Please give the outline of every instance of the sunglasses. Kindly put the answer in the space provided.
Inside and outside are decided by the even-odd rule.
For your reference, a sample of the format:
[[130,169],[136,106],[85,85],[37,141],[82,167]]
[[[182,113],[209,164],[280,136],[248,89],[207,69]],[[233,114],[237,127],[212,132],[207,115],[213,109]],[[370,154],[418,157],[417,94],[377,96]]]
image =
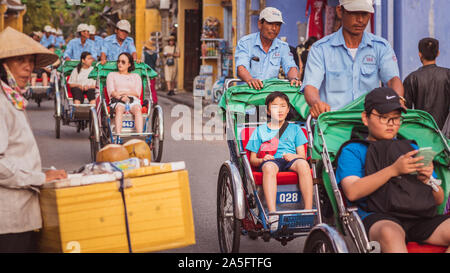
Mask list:
[[128,61],[124,60],[118,60],[118,63],[124,64],[128,64]]

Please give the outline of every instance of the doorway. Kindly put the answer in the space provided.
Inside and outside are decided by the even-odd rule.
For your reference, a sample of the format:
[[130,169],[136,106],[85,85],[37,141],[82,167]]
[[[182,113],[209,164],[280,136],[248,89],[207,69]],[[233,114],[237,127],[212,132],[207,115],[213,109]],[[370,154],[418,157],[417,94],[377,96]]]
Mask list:
[[183,88],[188,91],[193,92],[193,82],[195,77],[199,74],[200,64],[200,49],[201,45],[200,40],[201,36],[202,18],[201,9],[189,9],[185,11],[185,35],[184,40],[184,79]]

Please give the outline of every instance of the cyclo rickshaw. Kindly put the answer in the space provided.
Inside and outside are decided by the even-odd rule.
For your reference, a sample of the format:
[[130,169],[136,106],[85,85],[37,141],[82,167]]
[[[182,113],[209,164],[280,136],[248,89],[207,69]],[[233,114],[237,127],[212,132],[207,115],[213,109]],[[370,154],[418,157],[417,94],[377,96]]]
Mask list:
[[[288,96],[291,104],[291,109],[295,112],[295,116],[290,122],[297,122],[306,136],[305,122],[309,108],[303,96],[298,87],[291,87],[289,82],[278,80],[267,80],[263,82],[264,88],[260,90],[251,89],[246,84],[229,87],[234,83],[238,84],[239,80],[226,80],[224,87],[224,93],[219,104],[225,115],[227,144],[230,152],[230,160],[223,163],[219,171],[217,191],[217,222],[220,251],[226,253],[239,251],[240,238],[241,234],[247,235],[253,240],[261,236],[265,242],[273,238],[279,241],[284,245],[295,238],[308,235],[310,230],[317,224],[321,222],[320,206],[316,205],[320,202],[318,184],[314,184],[314,206],[312,210],[304,210],[301,193],[298,184],[298,178],[296,172],[279,172],[277,176],[277,210],[275,214],[279,215],[278,227],[276,231],[270,231],[268,220],[270,214],[266,211],[262,183],[262,173],[251,167],[248,153],[245,147],[254,129],[264,121],[265,97],[273,91],[280,91]],[[330,232],[334,231],[330,227]],[[341,237],[336,237],[337,241]]]
[[[300,236],[307,236],[303,252],[319,252],[342,253],[352,252],[367,253],[380,252],[378,242],[370,242],[357,212],[357,208],[347,206],[346,200],[338,187],[334,173],[336,154],[341,146],[354,135],[364,135],[364,126],[361,120],[361,114],[365,95],[340,111],[330,112],[320,115],[316,124],[309,114],[309,108],[302,93],[296,88],[290,87],[288,83],[274,80],[263,81],[264,89],[257,91],[245,85],[229,87],[237,80],[228,80],[225,84],[225,91],[219,106],[225,111],[227,144],[230,152],[230,159],[221,166],[218,179],[217,202],[217,221],[220,251],[225,252],[238,252],[241,233],[253,239],[262,236],[266,242],[273,238],[285,245],[288,241]],[[264,105],[266,96],[272,91],[281,91],[287,95],[297,115],[292,120],[300,125],[308,137],[308,155],[313,176],[314,192],[314,209],[310,211],[302,211],[301,198],[296,174],[292,172],[277,173],[277,212],[280,216],[278,231],[270,232],[267,222],[268,216],[264,207],[264,196],[262,192],[262,175],[251,168],[245,146],[253,129],[261,123],[260,116],[265,107],[254,107]],[[445,191],[445,200],[448,199],[450,187],[450,151],[447,140],[440,132],[432,117],[427,113],[417,110],[408,110],[398,136],[416,140],[420,147],[431,147],[439,153],[434,159],[435,171],[443,182],[442,186]],[[408,243],[409,252],[444,252],[444,247]],[[446,204],[441,204],[438,212],[442,214]],[[256,111],[256,119],[248,114]]]
[[[315,123],[312,118],[308,116],[307,125],[313,179],[323,185],[327,193],[321,201],[323,215],[332,214],[329,224],[334,226],[340,236],[346,243],[346,251],[362,253],[378,252],[380,250],[377,242],[370,241],[355,207],[350,207],[347,199],[338,186],[335,175],[337,154],[344,143],[351,139],[364,139],[369,134],[361,119],[361,114],[364,109],[364,95],[341,110],[321,114]],[[398,133],[397,138],[415,140],[419,147],[431,147],[437,154],[433,159],[434,171],[442,182],[441,186],[445,192],[444,203],[438,207],[438,213],[443,215],[450,189],[450,155],[449,140],[443,136],[431,115],[423,111],[408,109],[407,113],[402,115],[404,119]],[[340,252],[333,238],[323,229],[323,225],[318,225],[311,230],[305,243],[304,252]],[[409,252],[445,252],[446,247],[437,246],[408,242],[407,247]]]
[[89,126],[89,109],[96,106],[95,105],[82,103],[77,105],[74,104],[70,87],[68,83],[69,78],[72,72],[78,65],[80,61],[63,61],[62,65],[57,69],[60,74],[59,79],[59,84],[55,84],[55,112],[54,116],[55,120],[55,134],[56,138],[60,138],[61,121],[63,125],[75,126],[77,128],[77,132],[84,130]]
[[91,157],[94,162],[97,153],[103,146],[113,143],[120,144],[131,138],[143,139],[150,147],[152,152],[152,161],[159,162],[161,161],[163,145],[164,129],[163,111],[161,106],[153,103],[150,86],[150,80],[156,77],[157,73],[144,63],[135,63],[135,69],[132,73],[137,73],[142,78],[142,92],[140,97],[143,113],[144,126],[143,127],[143,133],[137,133],[135,127],[133,114],[127,113],[123,114],[122,131],[119,135],[115,131],[114,119],[112,116],[108,94],[106,88],[106,81],[107,75],[111,72],[117,71],[117,62],[107,62],[105,65],[97,64],[88,77],[97,80],[96,86],[98,95],[96,102],[96,107],[90,109],[89,119],[90,121],[89,125],[91,150]]

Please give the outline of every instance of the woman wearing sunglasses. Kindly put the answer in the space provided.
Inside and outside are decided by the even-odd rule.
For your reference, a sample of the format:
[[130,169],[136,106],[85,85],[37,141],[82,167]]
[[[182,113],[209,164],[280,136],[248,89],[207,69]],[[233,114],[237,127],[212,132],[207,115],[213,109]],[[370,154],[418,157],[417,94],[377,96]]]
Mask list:
[[[133,58],[131,54],[127,53],[121,53],[118,58],[117,62],[118,72],[112,72],[108,74],[106,83],[108,95],[111,101],[110,108],[115,110],[115,125],[117,134],[121,134],[123,115],[127,110],[134,116],[136,132],[141,134],[143,131],[143,119],[141,109],[140,97],[142,90],[142,83],[139,75],[131,72],[135,70]],[[129,105],[129,109],[127,109],[127,105]]]

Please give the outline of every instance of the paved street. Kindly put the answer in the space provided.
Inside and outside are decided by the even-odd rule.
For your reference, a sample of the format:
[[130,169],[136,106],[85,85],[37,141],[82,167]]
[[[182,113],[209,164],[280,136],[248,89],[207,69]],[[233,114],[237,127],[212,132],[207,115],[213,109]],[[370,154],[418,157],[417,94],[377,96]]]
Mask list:
[[[195,224],[196,244],[185,248],[170,250],[166,252],[186,253],[196,253],[203,252],[214,253],[219,251],[216,222],[216,187],[218,172],[222,163],[229,158],[228,149],[225,141],[211,140],[185,140],[175,141],[179,136],[170,134],[174,123],[179,119],[177,115],[170,117],[176,104],[167,98],[160,96],[160,104],[164,108],[165,122],[165,138],[162,162],[185,161],[189,176],[193,211]],[[44,101],[39,109],[34,101],[31,101],[28,111],[31,123],[41,154],[43,168],[53,166],[71,171],[75,170],[90,162],[90,148],[88,138],[88,129],[77,134],[75,127],[61,126],[61,139],[55,139],[53,112],[53,101]],[[261,240],[253,241],[246,237],[241,238],[241,252],[299,252],[303,247],[304,238],[294,240],[284,247],[277,241],[266,243]],[[191,139],[196,139],[202,136],[192,134]],[[183,109],[192,109],[185,106],[177,105]],[[192,120],[192,128],[195,122]]]

